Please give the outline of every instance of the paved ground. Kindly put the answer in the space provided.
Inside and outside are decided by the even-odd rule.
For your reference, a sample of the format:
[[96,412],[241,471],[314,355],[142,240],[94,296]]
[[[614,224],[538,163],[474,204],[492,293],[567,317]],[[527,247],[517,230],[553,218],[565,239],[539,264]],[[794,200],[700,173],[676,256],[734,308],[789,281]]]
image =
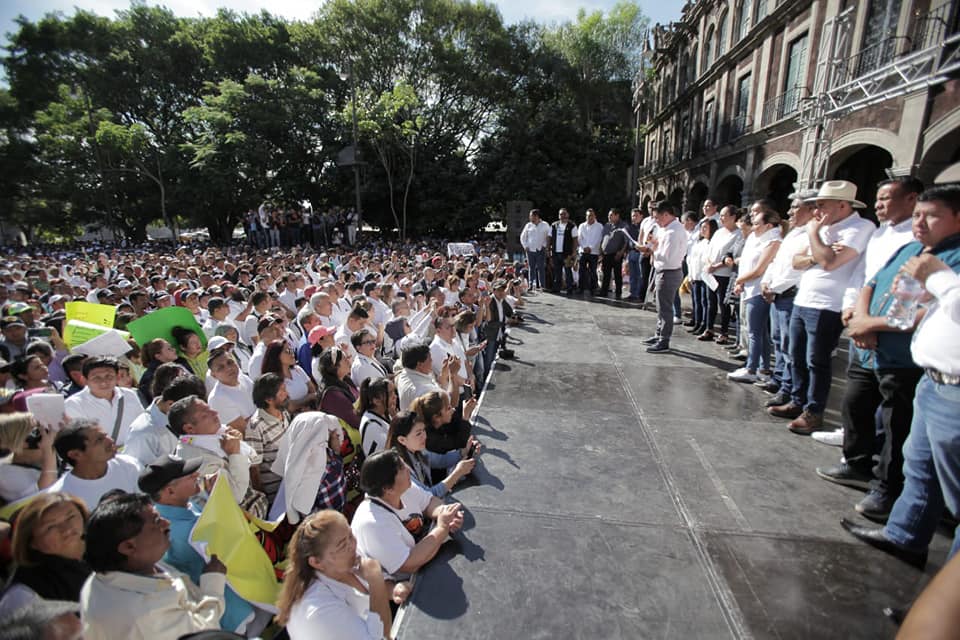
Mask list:
[[[634,308],[543,294],[530,300],[531,322],[513,332],[518,360],[499,363],[485,395],[475,431],[487,447],[475,476],[455,491],[467,514],[465,527],[420,576],[398,624],[401,639],[620,638],[892,638],[895,630],[879,613],[884,606],[908,603],[942,564],[949,543],[938,535],[925,574],[853,540],[839,526],[840,516],[857,517],[851,507],[863,494],[819,480],[812,469],[837,462],[841,451],[787,432],[785,422],[768,417],[761,408],[767,396],[755,386],[727,382],[725,374],[737,366],[720,347],[698,343],[681,329],[669,355],[646,354],[641,341],[655,326],[655,314]],[[831,406],[835,408],[843,389],[834,388]]]

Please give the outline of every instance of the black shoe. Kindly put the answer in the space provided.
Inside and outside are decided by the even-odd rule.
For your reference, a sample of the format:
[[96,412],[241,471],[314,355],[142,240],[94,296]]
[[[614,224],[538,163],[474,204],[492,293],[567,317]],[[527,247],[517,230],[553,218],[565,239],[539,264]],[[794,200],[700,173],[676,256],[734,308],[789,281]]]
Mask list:
[[669,344],[664,343],[660,343],[649,347],[645,350],[649,353],[662,353],[670,351]]
[[907,549],[888,539],[884,534],[882,528],[866,527],[860,526],[845,518],[841,518],[841,526],[852,535],[858,539],[907,563],[923,571],[927,562],[927,551],[920,552]]
[[660,337],[658,336],[652,336],[642,340],[643,344],[650,345],[655,345],[660,342]]
[[695,322],[691,320],[683,323],[683,326],[688,327],[693,327],[695,326]]
[[738,353],[731,356],[732,359],[738,361],[742,362],[746,362],[747,358],[747,355],[743,355],[743,354]]
[[766,401],[765,407],[771,407],[785,405],[789,404],[791,402],[791,398],[789,394],[782,393],[778,393]]
[[771,380],[767,379],[768,380],[759,380],[753,384],[759,387],[763,392],[770,394],[775,394],[779,393],[780,388],[780,384]]
[[835,467],[829,468],[816,468],[816,474],[823,479],[838,484],[864,490],[868,490],[871,482],[873,478],[872,474],[863,473],[857,470],[849,464],[843,462]]
[[889,517],[892,507],[892,501],[886,493],[873,489],[871,489],[863,499],[855,505],[854,509],[864,517],[875,522],[885,523]]

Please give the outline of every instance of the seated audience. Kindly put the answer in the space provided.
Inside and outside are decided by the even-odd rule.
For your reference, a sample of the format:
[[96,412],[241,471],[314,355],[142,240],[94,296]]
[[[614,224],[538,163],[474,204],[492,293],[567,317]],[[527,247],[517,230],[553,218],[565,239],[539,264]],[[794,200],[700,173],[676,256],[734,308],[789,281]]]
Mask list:
[[170,546],[170,523],[157,512],[149,497],[143,494],[127,494],[107,499],[92,512],[86,531],[87,544],[84,559],[94,572],[81,591],[81,618],[85,640],[156,640],[160,638],[174,638],[204,630],[217,629],[225,608],[224,592],[226,567],[215,556],[204,566],[198,586],[187,576],[160,562]]
[[271,373],[262,375],[253,385],[253,401],[258,410],[250,417],[246,426],[244,439],[262,459],[257,467],[251,467],[251,483],[255,488],[265,493],[270,503],[274,503],[282,477],[271,470],[277,457],[280,443],[290,424],[290,416],[287,410],[288,396],[284,382],[279,375]]
[[360,429],[361,445],[365,456],[369,456],[376,451],[385,449],[391,420],[397,411],[397,399],[395,387],[392,381],[386,378],[373,379],[368,377],[361,385],[357,413],[361,415]]
[[0,499],[8,503],[19,501],[37,493],[53,484],[57,479],[57,466],[56,455],[53,448],[54,436],[52,431],[39,425],[29,413],[19,412],[0,416],[0,449],[7,455],[12,454],[12,460],[8,463],[0,464]]
[[116,359],[107,357],[90,357],[84,363],[82,372],[87,385],[83,390],[68,398],[65,403],[65,413],[68,418],[83,418],[92,420],[100,429],[111,436],[112,441],[119,445],[124,444],[131,425],[144,409],[136,391],[118,385],[118,377],[119,365]]
[[[441,455],[427,450],[427,431],[422,418],[416,412],[406,411],[400,413],[392,420],[386,446],[398,452],[413,473],[414,480],[420,487],[429,490],[434,496],[442,497],[451,491],[455,485],[474,469],[477,460],[466,458],[469,451],[472,446],[475,454],[480,445],[471,437],[465,450],[452,450]],[[431,477],[431,469],[452,470],[441,482],[433,483]]]

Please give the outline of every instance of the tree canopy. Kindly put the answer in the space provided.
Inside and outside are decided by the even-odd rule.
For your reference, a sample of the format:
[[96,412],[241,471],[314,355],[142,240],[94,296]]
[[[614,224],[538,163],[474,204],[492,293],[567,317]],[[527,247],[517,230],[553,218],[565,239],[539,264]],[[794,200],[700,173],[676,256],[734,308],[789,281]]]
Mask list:
[[353,203],[353,168],[337,161],[353,143],[353,123],[356,118],[358,143],[351,160],[360,163],[364,220],[390,233],[443,232],[451,235],[481,228],[512,199],[531,200],[546,211],[629,205],[631,189],[626,180],[634,141],[629,80],[636,67],[646,21],[635,1],[620,2],[608,14],[580,12],[576,20],[547,26],[529,22],[506,26],[495,6],[481,0],[329,0],[310,21],[289,21],[267,13],[245,14],[222,10],[212,17],[180,18],[167,9],[136,3],[109,19],[80,9],[70,16],[54,12],[33,23],[21,16],[2,57],[9,87],[0,89],[0,159],[6,178],[0,189],[0,214],[32,235],[43,233],[71,234],[88,222],[104,224],[137,241],[144,238],[148,224],[204,226],[215,239],[227,240],[244,212],[266,201],[290,205],[309,199],[317,209]]

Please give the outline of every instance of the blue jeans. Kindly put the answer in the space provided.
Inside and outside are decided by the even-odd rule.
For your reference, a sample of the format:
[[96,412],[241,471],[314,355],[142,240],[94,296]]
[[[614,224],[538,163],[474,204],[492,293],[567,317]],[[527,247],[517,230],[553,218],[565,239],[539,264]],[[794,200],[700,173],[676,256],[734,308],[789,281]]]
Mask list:
[[770,361],[770,345],[769,312],[770,306],[760,294],[746,300],[746,306],[747,326],[749,331],[748,338],[748,356],[745,368],[755,372],[759,369],[769,369]]
[[792,312],[790,327],[790,350],[792,362],[791,374],[793,382],[792,401],[801,406],[811,414],[824,414],[832,379],[832,352],[836,348],[843,329],[840,312],[806,307],[795,305]]
[[771,308],[771,315],[772,337],[775,357],[774,366],[774,380],[780,384],[779,392],[790,395],[792,390],[791,367],[792,361],[789,348],[790,322],[793,306],[794,297],[784,298],[776,297]]
[[627,257],[628,262],[629,284],[629,296],[632,298],[640,298],[642,287],[641,262],[641,254],[637,251],[630,250]]
[[530,275],[530,286],[542,288],[546,286],[545,257],[545,253],[542,249],[538,251],[527,251]]
[[[960,386],[938,385],[924,375],[917,386],[914,402],[914,410],[910,433],[903,448],[904,464],[903,470],[905,483],[901,494],[894,504],[884,532],[889,539],[909,549],[922,550],[927,548],[937,528],[944,506],[955,516],[960,512]],[[960,537],[957,531],[948,557],[953,557],[960,549]]]
[[701,280],[692,280],[693,315],[694,327],[700,329],[705,329],[706,325],[708,302],[709,299],[708,294],[709,289],[706,284]]

